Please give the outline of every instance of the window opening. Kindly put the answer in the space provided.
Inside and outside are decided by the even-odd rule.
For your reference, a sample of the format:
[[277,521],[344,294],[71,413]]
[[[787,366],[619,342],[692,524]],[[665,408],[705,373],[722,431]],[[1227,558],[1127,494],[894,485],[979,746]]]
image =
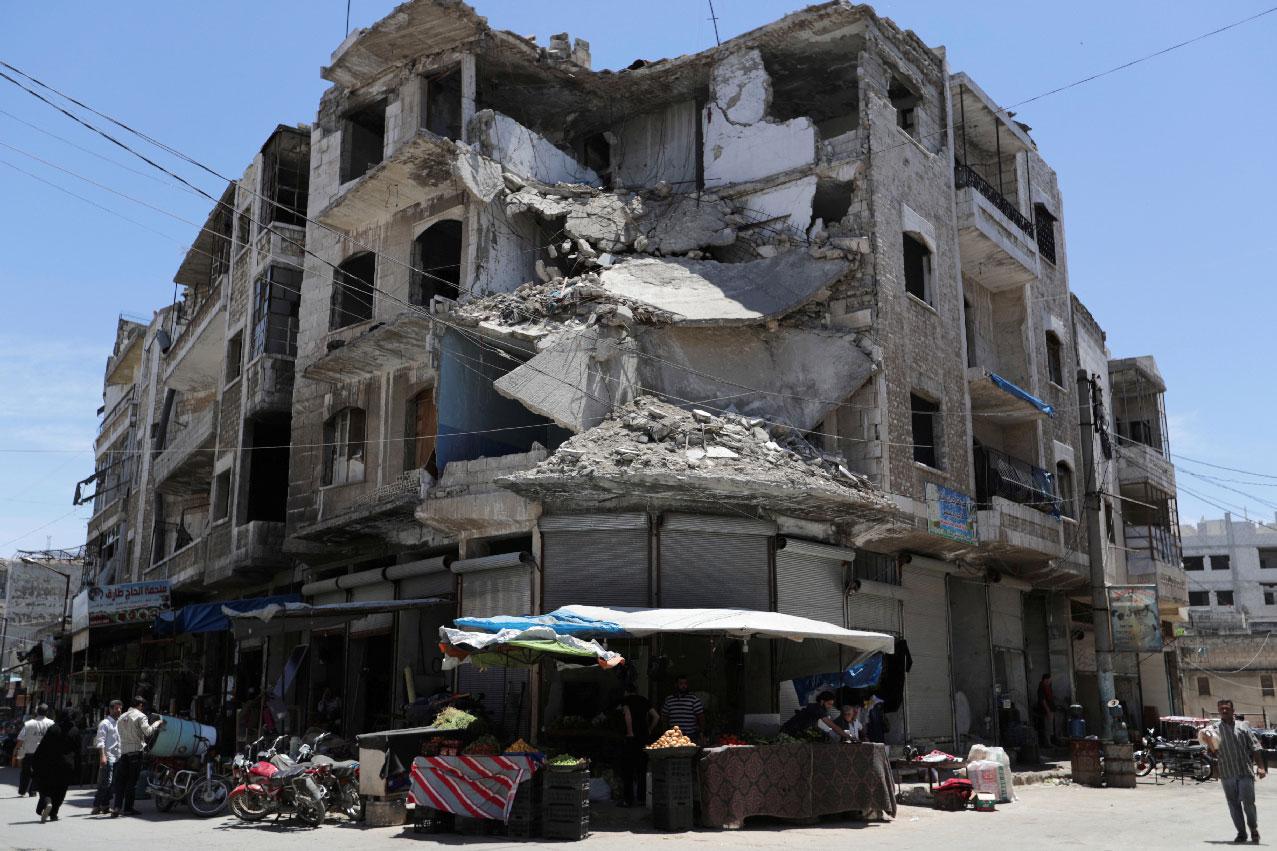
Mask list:
[[1277,570],[1277,549],[1259,549],[1258,554],[1261,569],[1268,570]]
[[462,234],[462,222],[455,220],[445,220],[435,223],[426,229],[414,240],[413,261],[414,270],[410,296],[413,304],[427,306],[435,296],[456,300],[459,295],[461,272]]
[[858,549],[855,554],[854,567],[855,577],[860,580],[870,581],[897,586],[901,586],[901,572],[899,562],[895,556],[887,555]]
[[424,389],[408,400],[406,415],[405,470],[423,469],[427,471],[433,479],[438,477],[435,452],[438,418],[433,389]]
[[439,136],[458,141],[462,139],[462,83],[460,67],[426,80],[425,120],[424,125],[427,130]]
[[269,222],[304,227],[309,185],[309,138],[295,132],[280,130],[274,134],[263,151],[262,193],[268,201],[265,219]]
[[1054,265],[1056,262],[1055,225],[1057,220],[1047,209],[1045,205],[1036,202],[1033,206],[1034,214],[1034,227],[1040,255]]
[[1216,592],[1216,601],[1218,606],[1232,606],[1234,603],[1234,592],[1231,590],[1221,590]]
[[903,240],[905,282],[906,292],[925,302],[930,303],[930,280],[932,272],[932,264],[931,253],[926,244],[909,233],[904,233]]
[[1209,677],[1205,676],[1199,676],[1197,679],[1198,696],[1208,696],[1211,694]]
[[1226,571],[1230,569],[1230,555],[1210,555],[1210,567],[1212,571]]
[[918,96],[898,78],[893,75],[888,90],[888,97],[897,114],[897,125],[908,134],[916,138],[918,134],[917,119],[917,107],[919,100]]
[[251,204],[238,214],[235,237],[238,245],[237,252],[241,252],[248,247],[251,240]]
[[1204,556],[1183,556],[1183,566],[1186,571],[1200,571],[1204,570]]
[[1061,513],[1068,518],[1076,518],[1076,510],[1074,488],[1072,471],[1065,462],[1059,462],[1056,466],[1056,489],[1060,502]]
[[940,405],[915,394],[910,394],[912,433],[914,460],[933,468],[939,469],[939,455],[937,449],[937,420],[940,410]]
[[382,100],[350,112],[344,118],[342,143],[343,155],[340,181],[344,183],[362,176],[384,159],[386,102]]
[[1194,607],[1201,606],[1210,606],[1209,591],[1188,591],[1189,605]]
[[1260,674],[1260,680],[1261,692],[1263,697],[1272,697],[1277,693],[1274,689],[1274,677],[1270,674]]
[[1063,386],[1064,382],[1062,345],[1059,337],[1055,332],[1047,331],[1046,336],[1047,359],[1049,378],[1051,382],[1058,386]]
[[324,423],[324,466],[322,480],[323,485],[336,485],[362,481],[364,477],[365,463],[365,430],[366,426],[365,411],[357,408],[346,408],[336,413]]
[[253,339],[253,358],[266,353],[296,357],[296,346],[302,271],[289,267],[272,265],[259,276],[255,285]]
[[241,375],[242,369],[243,331],[239,331],[230,338],[227,347],[225,383],[229,384]]
[[1262,585],[1264,604],[1270,606],[1277,605],[1277,586],[1271,585]]
[[372,252],[364,252],[350,258],[340,265],[335,273],[331,300],[330,331],[372,319],[373,313],[373,296],[375,288],[376,259]]
[[260,521],[271,522],[284,522],[286,513],[289,473],[289,447],[291,440],[291,420],[287,417],[264,419],[252,419],[246,422],[245,435],[248,451],[246,502],[245,508],[239,515],[241,523]]
[[213,485],[213,521],[217,522],[225,519],[229,516],[230,504],[231,470],[227,470],[216,476]]

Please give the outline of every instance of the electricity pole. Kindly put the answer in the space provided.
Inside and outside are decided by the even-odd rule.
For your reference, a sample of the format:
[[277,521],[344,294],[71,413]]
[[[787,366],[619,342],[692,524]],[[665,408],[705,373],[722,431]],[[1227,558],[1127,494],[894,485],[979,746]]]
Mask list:
[[1101,508],[1100,485],[1094,457],[1095,431],[1092,410],[1092,379],[1087,370],[1079,368],[1077,375],[1084,491],[1083,505],[1088,541],[1097,679],[1100,706],[1101,728],[1100,734],[1103,741],[1113,741],[1113,724],[1108,704],[1115,696],[1112,638],[1104,560]]

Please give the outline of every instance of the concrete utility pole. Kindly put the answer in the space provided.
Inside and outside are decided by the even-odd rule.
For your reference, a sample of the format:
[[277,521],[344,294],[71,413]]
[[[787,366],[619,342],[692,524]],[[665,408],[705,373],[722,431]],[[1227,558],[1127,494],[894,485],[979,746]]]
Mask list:
[[1084,508],[1089,550],[1094,638],[1101,723],[1101,740],[1113,741],[1113,726],[1108,704],[1115,696],[1111,628],[1104,561],[1100,490],[1094,455],[1095,432],[1092,414],[1092,379],[1087,370],[1080,368],[1077,373],[1082,459],[1083,457]]

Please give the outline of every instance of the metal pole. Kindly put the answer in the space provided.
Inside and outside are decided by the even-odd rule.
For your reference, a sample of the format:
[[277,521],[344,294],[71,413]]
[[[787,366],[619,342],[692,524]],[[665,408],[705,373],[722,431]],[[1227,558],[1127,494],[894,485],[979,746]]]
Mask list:
[[1085,491],[1084,500],[1085,517],[1087,526],[1097,678],[1101,718],[1101,738],[1105,741],[1113,741],[1113,727],[1108,705],[1115,695],[1111,631],[1103,553],[1103,536],[1100,525],[1101,517],[1100,489],[1094,461],[1094,424],[1092,418],[1092,379],[1086,369],[1079,368],[1077,374],[1080,431]]

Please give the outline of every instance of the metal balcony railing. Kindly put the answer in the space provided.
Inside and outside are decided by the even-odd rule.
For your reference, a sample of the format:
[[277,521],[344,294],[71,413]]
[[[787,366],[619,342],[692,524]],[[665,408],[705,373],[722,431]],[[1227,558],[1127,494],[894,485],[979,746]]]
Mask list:
[[980,446],[974,448],[976,479],[976,497],[979,508],[990,508],[993,497],[1000,497],[1058,517],[1061,512],[1061,501],[1055,492],[1054,477],[1047,471],[996,450]]
[[1054,221],[1048,218],[1035,223],[1036,238],[1040,255],[1052,263],[1056,264],[1056,247],[1054,229]]
[[[1041,236],[1034,223],[1021,213],[1017,207],[971,167],[959,162],[955,162],[955,189],[971,188],[986,198],[1017,227],[1031,238],[1037,238],[1041,245]],[[1051,235],[1052,259],[1054,255],[1054,241]]]

